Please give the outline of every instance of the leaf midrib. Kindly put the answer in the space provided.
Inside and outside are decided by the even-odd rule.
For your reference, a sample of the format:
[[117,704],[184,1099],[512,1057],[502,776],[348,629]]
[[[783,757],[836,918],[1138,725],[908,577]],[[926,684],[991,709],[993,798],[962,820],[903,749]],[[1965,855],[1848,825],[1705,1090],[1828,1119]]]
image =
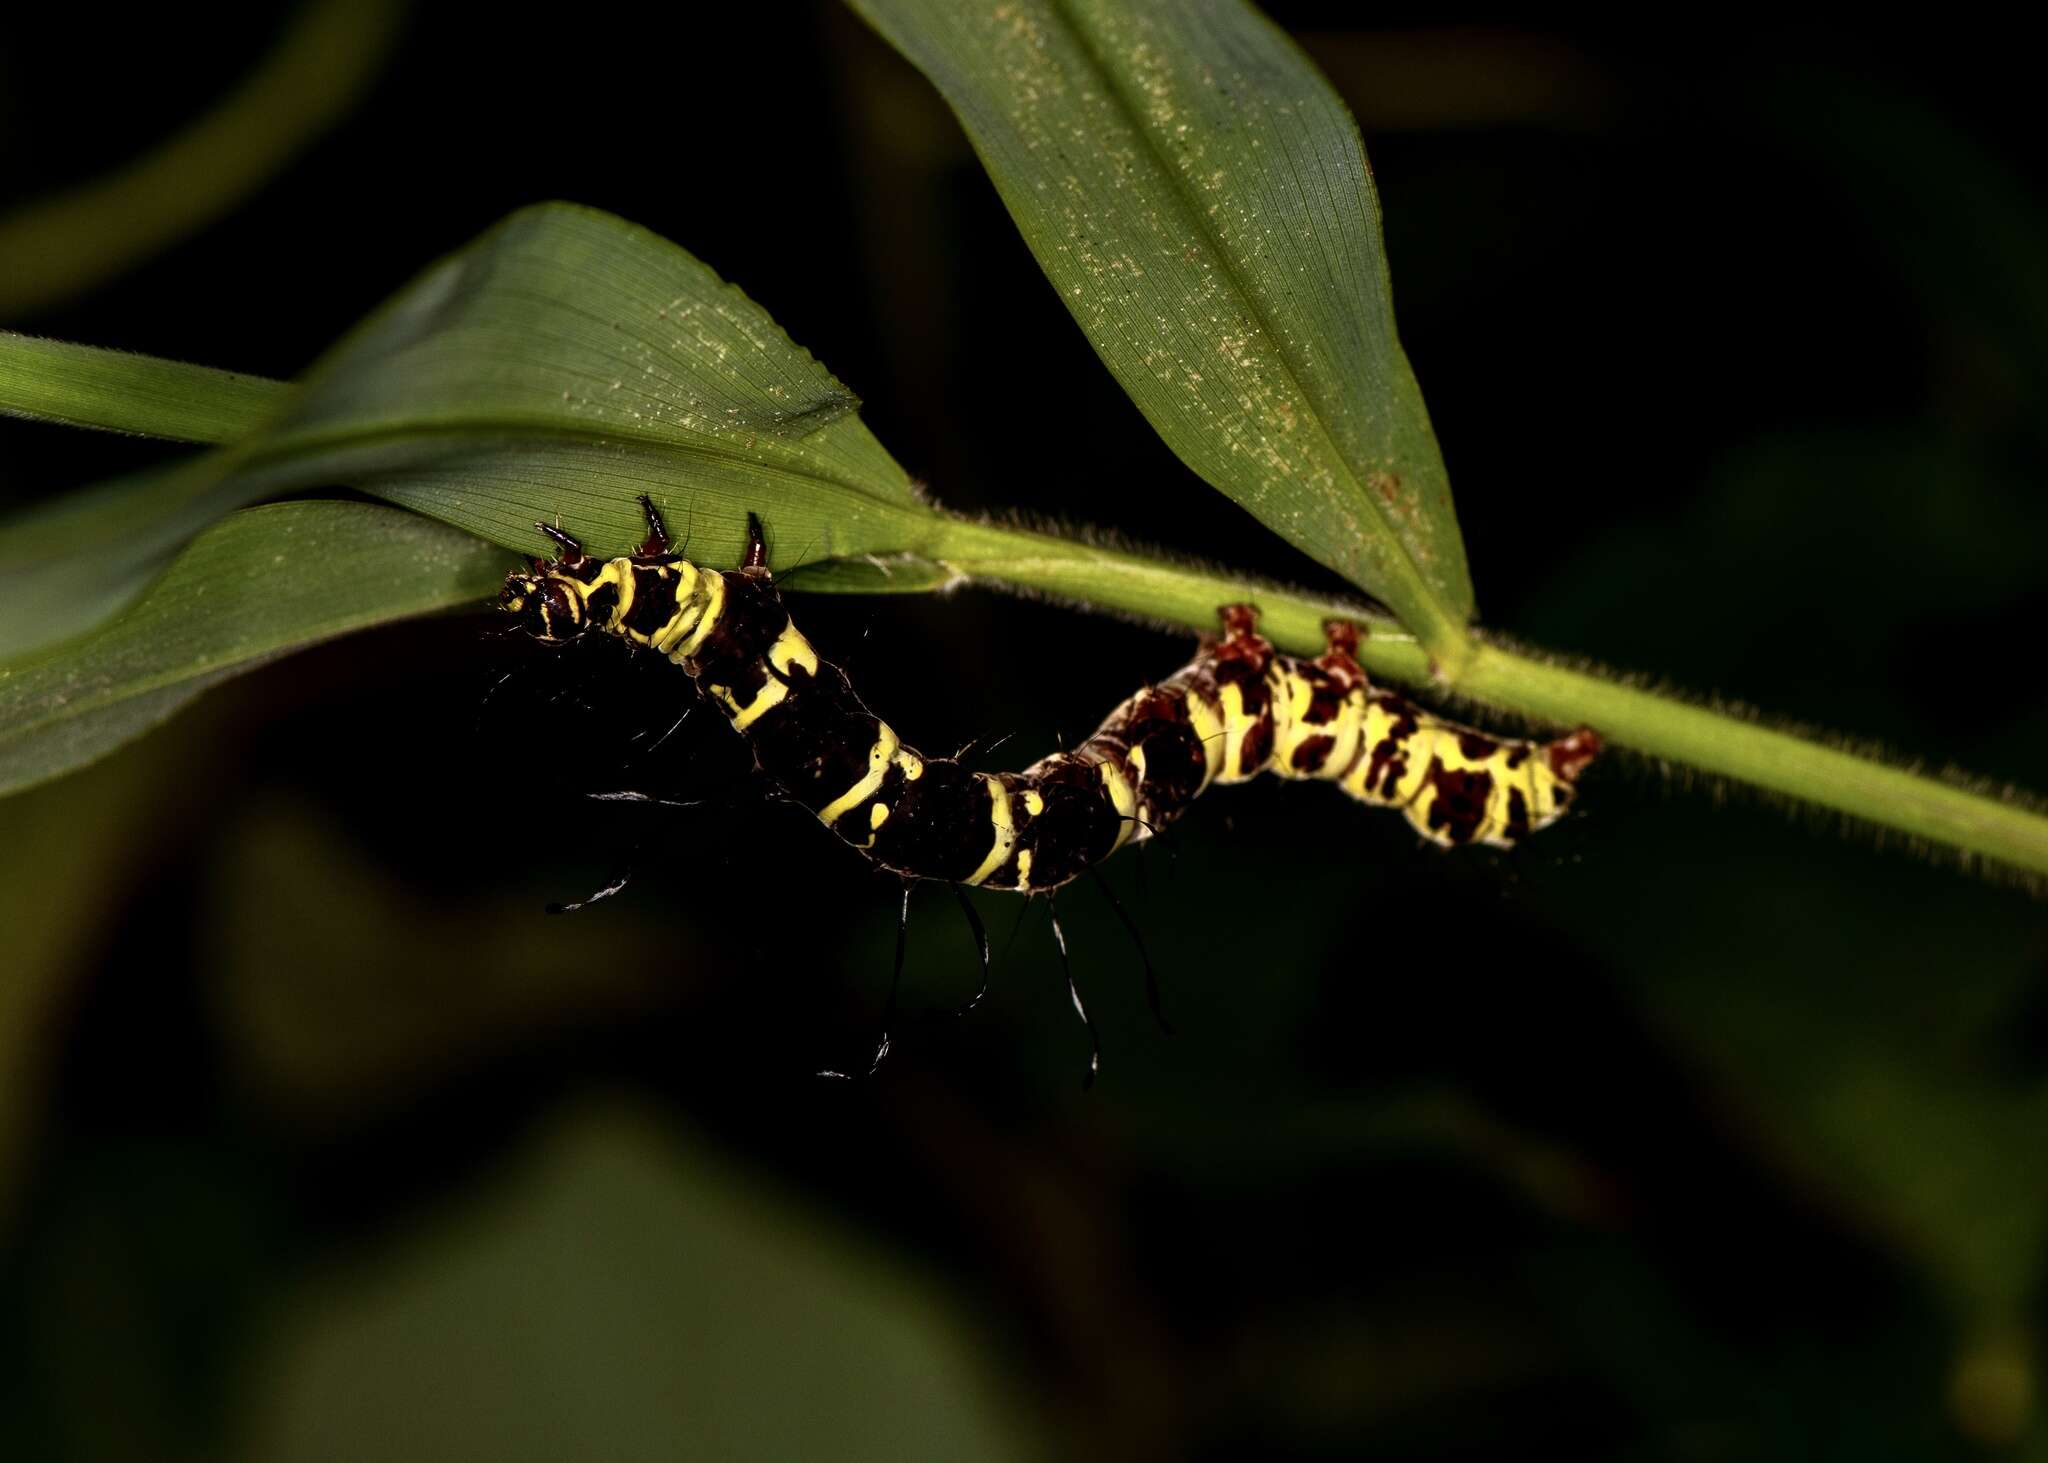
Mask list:
[[[577,446],[626,448],[659,456],[704,456],[758,468],[777,468],[852,491],[883,506],[898,508],[910,505],[876,495],[858,480],[821,471],[806,471],[817,459],[771,454],[764,459],[748,455],[749,449],[731,449],[711,438],[705,445],[684,446],[668,440],[614,433],[599,433],[538,420],[467,418],[460,423],[393,424],[372,430],[286,435],[276,442],[249,447],[248,466],[287,466],[292,456],[339,448],[366,447],[420,440],[462,441],[479,437]],[[379,470],[371,477],[399,475],[410,469],[403,465]],[[808,441],[814,432],[794,441]]]
[[1114,98],[1127,124],[1137,135],[1156,168],[1167,177],[1176,204],[1221,264],[1235,292],[1246,306],[1297,395],[1311,406],[1317,439],[1325,446],[1351,490],[1349,496],[1355,505],[1362,503],[1397,550],[1396,558],[1411,577],[1425,602],[1434,607],[1437,597],[1408,552],[1391,518],[1379,508],[1358,478],[1353,465],[1325,424],[1327,404],[1304,383],[1304,365],[1293,357],[1281,332],[1276,330],[1256,292],[1249,289],[1233,255],[1202,216],[1181,173],[1165,155],[1153,133],[1138,120],[1130,94],[1101,55],[1091,32],[1072,12],[1069,0],[1046,0],[1051,9],[1068,23],[1083,55]]

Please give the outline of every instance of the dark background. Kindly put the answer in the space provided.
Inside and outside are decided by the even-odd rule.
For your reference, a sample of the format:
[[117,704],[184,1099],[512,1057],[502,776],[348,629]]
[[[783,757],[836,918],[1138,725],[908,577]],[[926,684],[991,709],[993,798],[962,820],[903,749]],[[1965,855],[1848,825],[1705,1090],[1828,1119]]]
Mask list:
[[[1106,1058],[1093,1092],[1042,911],[982,897],[1002,960],[980,1010],[908,1030],[873,1082],[813,1078],[862,1060],[888,984],[894,893],[801,815],[760,799],[737,741],[699,717],[650,750],[684,704],[673,674],[602,647],[545,658],[480,614],[386,628],[248,675],[113,760],[0,808],[0,1451],[11,1457],[1479,1456],[1546,1443],[1611,1457],[2048,1456],[2034,1389],[2048,1215],[2048,931],[2032,894],[1916,850],[1622,755],[1588,776],[1577,816],[1509,857],[1421,849],[1401,822],[1314,789],[1260,784],[1207,798],[1170,842],[1108,866],[1161,971],[1174,1036],[1151,1025],[1130,939],[1085,886],[1061,906]],[[1401,325],[1451,467],[1485,624],[1529,642],[1878,744],[1910,763],[2041,787],[2048,261],[2033,54],[1979,31],[1558,32],[1405,13],[1385,32],[1349,30],[1351,6],[1274,6],[1358,113],[1378,175]],[[1181,469],[1086,349],[934,95],[845,12],[766,3],[708,10],[422,8],[360,107],[226,218],[82,297],[0,325],[287,377],[425,265],[521,204],[559,196],[608,208],[683,244],[744,288],[865,399],[869,426],[949,506],[1047,515],[1317,585],[1310,567]],[[1012,734],[988,765],[1023,765],[1188,654],[1184,638],[973,591],[947,600],[800,599],[806,629],[904,733],[931,751]],[[13,17],[0,44],[0,202],[19,206],[120,166],[206,109],[275,42],[280,8],[107,14],[77,5]],[[0,423],[0,494],[17,503],[165,456],[163,446]],[[963,1001],[976,975],[952,901],[929,889],[914,904],[906,1007]],[[580,794],[624,785],[712,802],[692,813],[585,812]],[[636,883],[580,916],[543,913],[631,864]]]

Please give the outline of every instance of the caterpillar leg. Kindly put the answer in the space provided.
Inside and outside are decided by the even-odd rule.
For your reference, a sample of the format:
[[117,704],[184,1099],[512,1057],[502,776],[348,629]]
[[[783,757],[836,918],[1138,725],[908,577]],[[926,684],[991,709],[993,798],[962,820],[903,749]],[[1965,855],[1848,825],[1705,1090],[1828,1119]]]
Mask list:
[[1053,894],[1048,891],[1045,896],[1057,949],[1071,1002],[1082,1022],[1090,1043],[1090,1055],[1088,1067],[1084,1075],[1084,1090],[1091,1089],[1100,1069],[1101,1051],[1098,1034],[1073,977],[1067,943],[1059,919]]
[[1147,1001],[1156,1024],[1164,1035],[1172,1035],[1172,1028],[1164,1016],[1160,982],[1139,928],[1096,867],[1091,866],[1087,872],[1133,940],[1140,956],[1144,977]]
[[[908,918],[912,883],[906,879],[903,883],[891,982],[880,1033],[871,1059],[862,1078],[874,1078],[892,1049],[892,1031],[898,1006],[901,978],[906,955]],[[853,1080],[853,1073],[827,1068],[818,1072],[820,1079]]]
[[980,979],[976,992],[969,1001],[948,1013],[955,1019],[964,1017],[975,1009],[986,996],[990,987],[991,971],[991,944],[985,925],[966,894],[964,887],[956,883],[950,885],[959,906],[969,923],[970,931],[979,959]]
[[[637,840],[630,846],[624,869],[605,886],[579,900],[548,903],[546,912],[553,915],[577,912],[623,891],[636,872],[636,865],[645,846],[644,841]],[[717,799],[678,800],[663,798],[635,790],[620,790],[605,792],[588,792],[582,795],[590,801],[635,804],[673,809],[692,809],[717,803]]]
[[558,546],[557,564],[566,567],[580,565],[585,557],[581,542],[558,527],[543,521],[536,521],[535,528]]
[[1341,666],[1358,679],[1363,679],[1363,671],[1357,661],[1357,651],[1363,637],[1363,631],[1355,622],[1339,619],[1330,619],[1323,622],[1326,650],[1319,663],[1335,668]]
[[[909,904],[915,881],[904,880],[890,992],[885,1008],[882,1031],[864,1077],[873,1078],[896,1045],[895,1020],[899,1005],[900,984],[906,954]],[[991,975],[991,944],[985,925],[967,897],[963,886],[950,885],[968,923],[978,959],[980,977],[976,992],[965,1004],[951,1010],[926,1011],[919,1017],[919,1027],[936,1019],[960,1019],[975,1009],[989,992]],[[851,1080],[851,1074],[835,1070],[818,1072],[819,1077]]]
[[1257,633],[1258,611],[1254,605],[1247,603],[1236,603],[1219,607],[1218,616],[1222,631],[1221,647],[1225,652],[1248,653],[1267,643]]
[[1567,783],[1574,782],[1579,773],[1596,758],[1603,749],[1602,739],[1592,729],[1581,726],[1568,735],[1547,744],[1546,751],[1552,771]]
[[765,575],[767,571],[767,553],[762,523],[757,513],[749,512],[747,518],[747,540],[740,571]]
[[[579,900],[562,902],[552,902],[545,906],[547,914],[554,915],[578,912],[600,901],[620,893],[631,880],[634,871],[630,864],[604,886]],[[635,848],[629,857],[637,858],[639,850]]]
[[656,557],[668,555],[672,541],[659,512],[649,495],[644,493],[639,496],[638,501],[643,511],[649,534],[636,551],[638,557]]

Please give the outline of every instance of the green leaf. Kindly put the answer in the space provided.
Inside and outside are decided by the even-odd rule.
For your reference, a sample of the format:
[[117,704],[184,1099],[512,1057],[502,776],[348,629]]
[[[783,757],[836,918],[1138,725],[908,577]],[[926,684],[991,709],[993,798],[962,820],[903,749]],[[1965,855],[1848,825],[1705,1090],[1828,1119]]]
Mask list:
[[60,342],[0,331],[0,414],[197,443],[224,443],[252,433],[281,409],[292,393],[288,383],[107,349]]
[[24,513],[0,527],[0,581],[6,585],[5,613],[0,615],[0,660],[11,660],[87,631],[130,604],[166,567],[179,544],[220,515],[261,494],[238,484],[224,492],[215,465],[230,459],[225,453],[92,485]]
[[309,500],[238,511],[200,536],[143,598],[84,642],[64,646],[33,660],[0,667],[0,793],[29,786],[83,765],[157,725],[205,689],[268,659],[369,625],[484,600],[507,569],[506,555],[476,539],[419,517],[371,505]]
[[[596,211],[556,203],[521,211],[422,276],[319,363],[285,412],[264,430],[181,466],[68,497],[0,526],[0,578],[22,610],[0,619],[0,657],[71,635],[140,591],[178,545],[228,510],[279,493],[345,482],[513,548],[547,550],[533,520],[560,516],[600,552],[620,552],[644,536],[634,497],[649,491],[709,562],[734,561],[744,540],[747,512],[774,503],[770,562],[905,551],[932,517],[907,477],[855,416],[856,399],[752,302],[683,250],[626,222]],[[229,383],[215,380],[217,410],[231,412]]]
[[1340,100],[1281,32],[1235,0],[978,0],[853,0],[856,9],[929,77],[955,110],[1021,232],[1091,344],[1171,448],[1194,470],[1282,536],[1386,602],[1451,672],[1460,664],[1473,598],[1445,471],[1415,379],[1396,336],[1375,193],[1357,129]]
[[[899,541],[828,520],[827,510],[868,507],[881,519],[927,516],[911,481],[854,415],[859,402],[752,301],[678,246],[598,211],[557,204],[518,212],[468,250],[432,270],[353,335],[315,371],[305,400],[280,429],[282,450],[345,460],[373,490],[511,546],[546,545],[531,528],[534,504],[551,504],[604,546],[623,548],[645,536],[632,496],[641,487],[662,487],[734,556],[744,540],[746,512],[763,501],[813,504],[815,516],[783,527],[817,535],[822,556],[900,547]],[[774,545],[793,557],[800,544]]]
[[518,1154],[508,1177],[440,1224],[418,1228],[331,1280],[316,1276],[281,1304],[265,1403],[250,1426],[253,1454],[285,1462],[377,1456],[398,1463],[476,1456],[511,1463],[565,1458],[772,1460],[1020,1459],[1042,1455],[1019,1396],[998,1382],[1006,1355],[939,1285],[754,1183],[693,1140],[625,1107],[579,1111]]

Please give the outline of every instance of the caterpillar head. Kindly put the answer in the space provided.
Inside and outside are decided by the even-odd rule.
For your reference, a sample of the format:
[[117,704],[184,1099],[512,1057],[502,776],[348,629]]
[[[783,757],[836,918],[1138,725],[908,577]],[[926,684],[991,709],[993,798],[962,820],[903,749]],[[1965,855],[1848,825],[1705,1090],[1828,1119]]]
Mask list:
[[556,564],[534,559],[530,571],[514,571],[507,579],[500,596],[501,609],[519,616],[521,625],[538,639],[559,643],[577,637],[592,626],[587,610],[586,587]]

